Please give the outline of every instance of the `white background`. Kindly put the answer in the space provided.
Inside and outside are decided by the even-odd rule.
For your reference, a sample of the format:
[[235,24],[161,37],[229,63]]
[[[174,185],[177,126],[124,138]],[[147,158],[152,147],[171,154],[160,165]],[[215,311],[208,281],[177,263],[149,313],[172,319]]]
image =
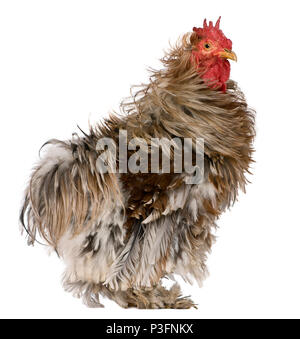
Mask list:
[[[299,73],[300,51],[297,1],[177,1],[173,0],[153,1],[63,1],[28,1],[1,0],[0,5],[0,61],[1,177],[0,276],[0,317],[103,318],[186,318],[300,317],[300,280],[299,261],[300,255],[299,188]],[[147,81],[147,67],[160,68],[159,58],[163,56],[163,51],[182,34],[202,24],[204,17],[214,21],[222,14],[221,28],[233,42],[233,49],[238,56],[238,63],[232,65],[232,78],[238,81],[247,96],[249,104],[257,110],[256,162],[246,196],[242,194],[233,209],[222,216],[219,221],[218,239],[208,262],[211,274],[201,289],[182,284],[185,294],[190,294],[199,305],[199,310],[123,310],[109,300],[105,300],[106,309],[89,309],[62,289],[59,281],[64,266],[54,254],[48,257],[43,247],[28,247],[19,232],[18,215],[23,191],[33,163],[37,160],[39,147],[50,138],[68,139],[77,129],[77,124],[87,131],[89,118],[93,123],[118,107],[120,100],[129,94],[129,86]]]

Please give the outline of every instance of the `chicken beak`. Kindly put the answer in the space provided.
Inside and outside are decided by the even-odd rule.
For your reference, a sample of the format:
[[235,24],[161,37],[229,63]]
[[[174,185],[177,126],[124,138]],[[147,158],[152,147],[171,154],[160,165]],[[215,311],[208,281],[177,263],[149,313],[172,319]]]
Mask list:
[[219,57],[229,59],[235,61],[237,61],[237,57],[235,53],[232,51],[228,49],[225,49],[219,53]]

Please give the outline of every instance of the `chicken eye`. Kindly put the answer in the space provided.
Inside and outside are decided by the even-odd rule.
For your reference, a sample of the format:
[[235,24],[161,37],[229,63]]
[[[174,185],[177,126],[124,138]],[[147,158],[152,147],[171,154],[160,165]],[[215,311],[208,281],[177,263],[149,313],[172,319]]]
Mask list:
[[210,49],[211,48],[211,44],[207,43],[204,44],[205,49]]

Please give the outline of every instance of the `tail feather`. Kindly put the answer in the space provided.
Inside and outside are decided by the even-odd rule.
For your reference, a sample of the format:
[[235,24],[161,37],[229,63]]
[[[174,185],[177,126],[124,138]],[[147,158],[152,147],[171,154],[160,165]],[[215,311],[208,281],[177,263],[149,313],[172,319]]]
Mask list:
[[116,198],[114,193],[116,193],[115,177],[111,174],[100,175],[96,170],[97,151],[87,146],[83,139],[77,139],[76,142],[67,141],[51,140],[47,143],[48,148],[45,155],[34,170],[31,176],[30,181],[25,193],[25,197],[20,215],[20,221],[28,236],[28,243],[32,244],[36,241],[37,235],[44,239],[48,244],[56,248],[58,241],[67,230],[71,229],[74,235],[80,233],[83,227],[88,227],[97,217],[106,202]]

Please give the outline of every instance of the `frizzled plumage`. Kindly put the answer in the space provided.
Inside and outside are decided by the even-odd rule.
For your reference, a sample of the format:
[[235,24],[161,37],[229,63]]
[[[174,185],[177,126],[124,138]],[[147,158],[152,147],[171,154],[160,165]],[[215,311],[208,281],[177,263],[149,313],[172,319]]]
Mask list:
[[[254,126],[254,111],[249,108],[242,93],[235,82],[230,79],[226,84],[226,91],[220,91],[205,80],[194,65],[192,54],[200,40],[196,32],[185,35],[162,61],[164,66],[162,70],[152,72],[149,84],[138,88],[132,98],[123,102],[121,106],[122,113],[111,116],[81,136],[76,135],[69,141],[50,140],[46,146],[45,154],[33,172],[27,189],[20,219],[28,234],[28,242],[33,245],[38,235],[54,248],[67,265],[63,283],[66,289],[83,298],[88,306],[101,306],[99,295],[107,296],[123,307],[156,308],[188,308],[195,305],[189,298],[182,298],[178,284],[168,291],[161,284],[161,278],[166,277],[173,278],[173,274],[181,275],[187,282],[197,281],[200,285],[207,272],[205,261],[214,241],[216,221],[224,210],[233,204],[237,197],[239,189],[244,190],[247,182],[246,175],[252,160],[252,144],[255,133]],[[119,130],[126,130],[129,138],[143,138],[150,148],[152,138],[178,139],[203,137],[204,141],[204,175],[201,184],[187,184],[188,172],[176,173],[171,166],[171,173],[98,173],[96,162],[101,152],[97,148],[97,141],[104,137],[111,137],[118,146]]]

